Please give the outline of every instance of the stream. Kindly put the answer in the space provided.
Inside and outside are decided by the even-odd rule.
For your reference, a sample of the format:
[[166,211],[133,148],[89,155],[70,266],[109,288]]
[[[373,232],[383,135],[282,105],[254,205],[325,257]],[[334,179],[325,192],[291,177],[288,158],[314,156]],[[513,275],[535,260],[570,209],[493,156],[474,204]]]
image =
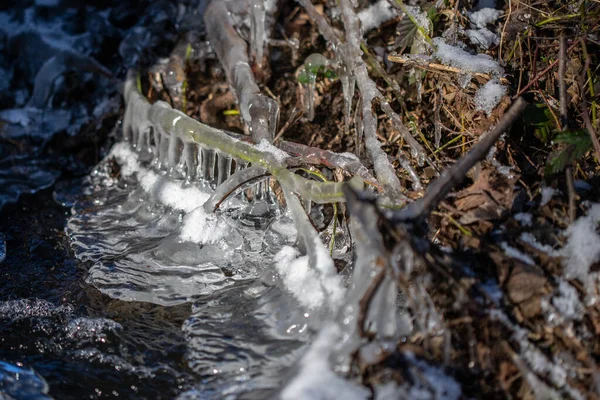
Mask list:
[[[211,188],[189,188],[188,203],[164,205],[145,189],[145,179],[156,178],[141,158],[136,175],[125,175],[113,157],[103,160],[119,137],[122,102],[117,83],[128,67],[166,56],[182,25],[202,24],[200,15],[184,18],[186,8],[195,9],[199,6],[186,2],[114,1],[108,0],[85,5],[67,0],[5,2],[0,8],[0,292],[0,399],[90,398],[179,398],[184,399],[261,398],[272,395],[286,378],[286,369],[295,363],[314,332],[308,327],[315,316],[307,312],[283,289],[276,274],[264,265],[283,245],[293,245],[296,236],[290,217],[273,208],[272,200],[256,207],[238,206],[210,226],[204,226],[210,240],[192,241],[198,216],[189,213]],[[120,144],[110,154],[137,158]],[[255,218],[257,207],[269,210],[262,221]],[[177,240],[187,229],[192,231],[190,241]],[[163,181],[157,184],[185,186],[182,182]]]

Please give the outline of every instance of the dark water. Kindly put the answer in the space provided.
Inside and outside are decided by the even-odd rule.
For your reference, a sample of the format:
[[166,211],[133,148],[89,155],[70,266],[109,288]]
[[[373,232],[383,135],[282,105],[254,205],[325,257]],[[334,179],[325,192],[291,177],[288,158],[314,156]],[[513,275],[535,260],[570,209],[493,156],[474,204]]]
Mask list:
[[[70,250],[64,230],[72,202],[81,192],[80,181],[104,155],[114,138],[112,132],[120,114],[121,101],[116,83],[133,63],[148,62],[164,53],[176,36],[175,23],[178,4],[174,2],[114,1],[77,2],[58,0],[54,1],[9,1],[0,3],[0,398],[30,399],[39,398],[171,398],[190,388],[196,380],[185,359],[186,343],[181,327],[191,312],[191,305],[163,307],[147,303],[125,302],[111,299],[84,282],[88,265],[77,263]],[[51,86],[39,86],[40,72],[46,65]],[[86,58],[62,65],[60,57],[73,53]],[[94,63],[92,59],[113,74],[111,78],[97,71]],[[39,87],[49,89],[49,94],[34,102]],[[137,41],[142,32],[146,42]]]
[[[250,249],[250,259],[232,258],[231,268],[223,271],[225,285],[205,295],[187,292],[182,301],[157,302],[121,301],[104,286],[101,292],[89,277],[96,261],[78,261],[66,232],[68,221],[81,221],[78,239],[94,248],[95,235],[86,235],[86,217],[100,221],[96,231],[101,233],[103,220],[85,205],[107,197],[106,206],[131,197],[127,187],[111,191],[96,187],[87,178],[117,140],[123,103],[117,88],[129,66],[150,64],[169,53],[181,27],[200,26],[200,14],[186,19],[186,10],[199,9],[201,1],[105,1],[82,3],[65,0],[42,0],[0,3],[0,399],[162,398],[205,399],[268,397],[286,377],[286,369],[296,361],[310,336],[309,317],[288,294],[281,290],[276,278],[262,272],[261,251],[270,243],[268,233],[250,230],[243,235]],[[206,271],[187,269],[185,278],[200,286],[207,278]],[[178,224],[178,214],[146,202],[148,207]],[[236,280],[243,261],[261,267],[249,269],[247,278]],[[105,212],[116,214],[115,227],[119,228],[118,212],[107,206]],[[119,257],[135,252],[136,240]],[[111,262],[102,273],[110,277]],[[175,266],[167,275],[178,275]],[[104,260],[100,251],[95,260]],[[178,298],[175,290],[169,299]]]
[[[55,398],[96,398],[109,397],[170,398],[190,386],[194,379],[188,369],[184,358],[186,346],[181,327],[190,312],[190,306],[162,307],[146,303],[123,302],[109,298],[82,282],[86,272],[85,266],[78,266],[71,254],[63,232],[68,210],[52,201],[52,190],[45,190],[33,195],[23,196],[18,204],[6,206],[1,212],[0,229],[6,236],[7,256],[0,269],[0,360],[16,365],[22,365],[31,368],[43,377],[49,385],[49,395]],[[19,399],[19,392],[10,394]]]

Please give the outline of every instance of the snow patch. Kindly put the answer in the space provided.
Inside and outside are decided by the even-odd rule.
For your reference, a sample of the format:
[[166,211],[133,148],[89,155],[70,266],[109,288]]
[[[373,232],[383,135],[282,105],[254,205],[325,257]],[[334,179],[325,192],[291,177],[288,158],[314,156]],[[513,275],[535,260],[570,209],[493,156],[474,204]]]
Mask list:
[[507,256],[520,261],[526,264],[535,265],[534,261],[530,256],[515,248],[510,246],[505,242],[500,243],[501,247],[504,251]]
[[494,23],[503,13],[501,10],[493,9],[495,8],[486,7],[479,10],[475,12],[469,14],[468,16],[471,22],[477,27],[481,29],[486,28],[488,24]]
[[386,22],[396,17],[398,14],[397,10],[386,0],[381,0],[360,11],[357,15],[360,21],[363,32],[365,32],[377,28]]
[[478,89],[474,97],[474,102],[478,110],[483,110],[489,116],[493,110],[505,95],[507,90],[505,86],[501,85],[497,80],[491,80]]
[[555,189],[551,187],[543,186],[541,190],[541,199],[540,206],[542,207],[546,205],[558,191]]
[[472,44],[478,45],[482,49],[486,50],[495,45],[499,44],[500,40],[499,36],[486,28],[481,28],[483,29],[471,30],[471,29],[464,31]]
[[214,244],[221,240],[228,232],[228,226],[226,222],[219,219],[219,215],[212,213],[207,213],[203,207],[198,207],[184,217],[179,236],[182,240],[198,243],[207,244],[207,243]]
[[299,371],[289,384],[281,392],[281,400],[311,400],[315,399],[326,400],[342,399],[349,400],[367,400],[371,394],[369,390],[355,383],[345,380],[333,372],[329,363],[329,359],[336,345],[342,338],[342,333],[339,326],[331,323],[324,326],[308,350],[299,363]]
[[566,229],[565,234],[567,242],[560,252],[563,258],[563,264],[565,268],[563,275],[567,279],[579,278],[584,283],[588,282],[588,276],[590,267],[595,263],[600,261],[600,236],[597,231],[600,223],[600,204],[594,204],[589,210],[587,215],[579,218],[575,221]]
[[[313,266],[310,265],[308,256],[299,256],[298,250],[288,246],[284,246],[274,257],[275,266],[283,281],[286,287],[303,306],[309,309],[317,309],[328,303],[337,304],[341,301],[344,293],[339,276],[335,272],[332,262],[326,252],[317,256],[317,265]],[[326,260],[322,257],[326,257],[329,261]],[[321,247],[324,247],[321,242]]]
[[503,75],[504,71],[493,58],[485,54],[478,54],[474,55],[469,53],[461,48],[456,46],[452,46],[444,42],[443,38],[437,37],[433,39],[436,50],[433,56],[441,62],[441,63],[458,68],[464,71],[490,74]]
[[512,217],[519,222],[521,226],[525,227],[532,226],[533,222],[533,216],[529,213],[517,213]]
[[552,303],[556,308],[565,320],[581,320],[583,316],[584,307],[579,298],[579,295],[576,289],[566,281],[560,278],[556,294],[552,299]]
[[183,187],[182,183],[174,182],[159,174],[142,166],[138,159],[138,154],[130,149],[129,145],[123,141],[115,145],[111,150],[109,157],[114,156],[121,166],[121,172],[122,176],[127,177],[136,174],[141,187],[164,205],[189,213],[204,204],[211,194],[195,186]]

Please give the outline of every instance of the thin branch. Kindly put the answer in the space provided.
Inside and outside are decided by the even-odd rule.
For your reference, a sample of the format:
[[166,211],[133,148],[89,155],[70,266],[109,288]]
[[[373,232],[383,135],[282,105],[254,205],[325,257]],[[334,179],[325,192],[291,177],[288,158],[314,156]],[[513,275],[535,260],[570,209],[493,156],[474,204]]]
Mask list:
[[509,109],[502,117],[494,129],[485,135],[467,154],[454,164],[451,168],[444,172],[440,178],[430,184],[424,196],[420,199],[408,205],[397,213],[397,218],[401,220],[424,218],[442,201],[449,192],[465,178],[468,171],[478,162],[484,159],[493,145],[499,138],[514,122],[519,116],[527,104],[522,98],[518,98]]
[[580,107],[582,112],[582,117],[587,130],[593,144],[598,162],[600,162],[600,142],[598,138],[598,135],[594,127],[590,118],[590,113],[586,102],[585,95],[585,91],[586,71],[589,69],[591,61],[590,57],[586,50],[584,39],[581,39],[582,46],[584,50],[585,60],[583,68],[578,80],[579,80],[580,97],[581,97]]
[[[558,67],[559,85],[560,117],[561,130],[564,132],[568,129],[568,113],[567,94],[565,77],[566,71],[566,40],[564,34],[561,32],[559,40],[559,63]],[[573,171],[572,165],[568,165],[565,171],[569,203],[569,218],[572,223],[576,218],[577,205],[576,202],[576,193],[574,184]]]
[[[387,155],[381,148],[381,144],[377,138],[377,119],[373,111],[373,101],[378,100],[381,108],[392,121],[394,127],[412,148],[413,154],[425,160],[431,165],[429,158],[425,156],[424,149],[412,136],[409,131],[402,123],[401,119],[393,110],[374,82],[369,76],[366,64],[361,57],[359,20],[354,11],[352,6],[348,0],[342,0],[340,4],[342,11],[347,43],[343,43],[323,16],[316,9],[310,0],[297,0],[305,9],[307,13],[317,26],[319,31],[330,44],[336,49],[336,53],[342,58],[349,71],[353,71],[361,94],[362,114],[362,121],[364,129],[365,146],[374,164],[374,169],[379,181],[385,188],[392,200],[399,198],[401,193],[401,185],[394,168],[391,164]],[[415,171],[409,171],[410,175]]]
[[[489,81],[489,80],[494,79],[488,74],[468,71],[458,68],[442,64],[419,60],[411,58],[393,53],[388,56],[388,61],[394,62],[416,67],[434,72],[447,72],[459,74],[470,74]],[[499,81],[504,84],[508,84],[510,82],[505,78],[499,78]]]
[[[540,72],[524,87],[514,96],[513,95],[513,100],[517,99],[520,96],[525,92],[542,77],[558,64],[559,60],[555,60],[546,68]],[[567,50],[567,52],[571,51],[576,45],[579,41],[575,41],[575,42],[571,44]]]

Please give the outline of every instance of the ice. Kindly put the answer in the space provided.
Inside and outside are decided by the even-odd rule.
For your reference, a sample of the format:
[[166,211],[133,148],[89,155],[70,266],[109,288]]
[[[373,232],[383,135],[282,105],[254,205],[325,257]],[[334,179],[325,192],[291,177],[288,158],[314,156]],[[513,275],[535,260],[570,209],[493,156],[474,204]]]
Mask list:
[[265,17],[266,17],[264,0],[252,0],[250,5],[251,27],[251,36],[250,38],[251,54],[254,61],[258,66],[262,66],[265,37]]
[[303,67],[300,68],[298,78],[301,83],[304,90],[304,94],[302,98],[305,116],[311,122],[314,118],[314,109],[315,93],[314,95],[316,81],[318,74],[324,72],[331,64],[330,60],[318,53],[313,53],[306,58]]
[[235,19],[235,11],[252,5],[247,3],[228,1],[213,1],[207,6],[204,18],[208,37],[226,73],[228,80],[238,99],[242,116],[246,124],[250,128],[254,142],[259,143],[263,138],[272,141],[276,131],[279,114],[279,107],[276,101],[261,94],[255,78],[250,67],[246,42],[237,34]]
[[118,142],[111,150],[109,156],[114,156],[121,165],[121,173],[126,177],[136,174],[138,180],[142,188],[163,204],[179,210],[190,212],[203,205],[210,196],[211,193],[194,186],[183,187],[181,183],[174,182],[167,177],[159,174],[150,169],[143,167],[138,160],[138,153],[132,150],[127,142]]
[[6,239],[4,233],[0,232],[0,263],[1,263],[5,260],[7,253]]
[[490,115],[493,110],[502,99],[505,95],[507,90],[506,86],[502,85],[496,80],[491,80],[478,89],[474,97],[474,102],[477,109],[485,111],[488,116]]
[[10,123],[19,125],[23,127],[28,127],[30,124],[32,119],[28,110],[21,108],[17,108],[15,109],[8,109],[0,110],[0,120],[2,120]]
[[598,227],[600,223],[600,204],[593,204],[588,211],[587,215],[580,217],[576,220],[566,229],[565,234],[567,242],[560,252],[563,258],[563,264],[565,268],[563,274],[566,279],[570,279],[577,278],[584,283],[591,284],[588,276],[591,266],[600,260],[600,234],[598,234]]
[[487,25],[496,22],[499,17],[503,14],[503,11],[492,8],[487,7],[485,8],[481,8],[477,11],[468,14],[470,21],[478,28],[482,29],[487,27]]
[[262,139],[255,147],[257,149],[263,152],[267,152],[273,155],[280,163],[284,163],[286,159],[290,156],[284,151],[278,148],[273,145],[266,139]]
[[364,32],[377,28],[382,24],[398,16],[398,12],[395,7],[392,6],[388,0],[379,0],[379,1],[360,11],[357,15],[361,23],[361,27]]
[[433,39],[436,50],[433,55],[436,58],[442,63],[448,65],[458,68],[464,71],[493,74],[491,75],[503,75],[504,71],[493,58],[485,54],[479,54],[473,55],[464,50],[459,47],[450,45],[444,42],[443,38],[437,37]]
[[299,371],[294,377],[283,389],[280,396],[281,400],[311,400],[315,399],[326,400],[342,399],[355,400],[367,400],[371,395],[369,390],[357,384],[339,377],[332,369],[329,358],[342,336],[341,329],[336,325],[331,323],[324,326],[302,358],[299,364]]
[[[427,33],[431,32],[433,26],[432,22],[428,17],[426,12],[421,10],[420,6],[405,6],[406,11],[411,15],[418,24]],[[421,34],[418,35],[421,36]]]
[[[288,208],[294,220],[298,233],[300,252],[293,255],[289,248],[276,256],[276,268],[282,276],[287,288],[295,295],[299,302],[310,308],[321,308],[332,311],[339,307],[345,292],[342,282],[333,262],[319,236],[308,218],[304,209],[296,196],[284,188],[284,192]],[[298,254],[305,254],[294,259]]]
[[32,399],[41,400],[52,399],[48,395],[49,387],[45,380],[33,370],[22,366],[22,364],[18,365],[11,364],[0,360],[0,399]]

